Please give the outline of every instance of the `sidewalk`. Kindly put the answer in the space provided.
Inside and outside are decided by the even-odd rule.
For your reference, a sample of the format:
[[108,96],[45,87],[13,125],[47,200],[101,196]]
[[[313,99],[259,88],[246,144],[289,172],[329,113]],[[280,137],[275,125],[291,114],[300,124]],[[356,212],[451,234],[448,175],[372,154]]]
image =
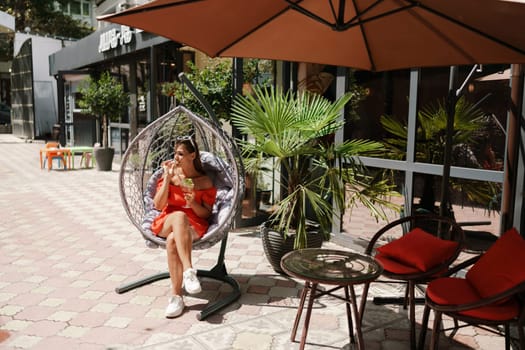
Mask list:
[[[203,291],[195,297],[184,297],[188,306],[181,318],[165,319],[164,312],[168,296],[168,280],[162,281],[119,295],[113,289],[120,284],[166,269],[165,251],[147,248],[140,235],[128,220],[120,201],[118,190],[118,168],[108,173],[92,169],[58,170],[47,171],[39,169],[39,151],[43,143],[27,143],[10,135],[0,134],[0,349],[153,349],[157,350],[178,349],[246,349],[263,350],[298,349],[298,344],[289,340],[302,283],[274,273],[265,258],[259,235],[254,228],[241,229],[230,234],[226,258],[227,271],[241,284],[242,296],[236,303],[202,321],[197,321],[196,316],[208,299],[216,297],[221,290],[216,283],[204,280]],[[365,315],[363,331],[367,349],[408,349],[408,322],[406,310],[399,306],[376,306],[369,301]],[[338,299],[326,297],[315,302],[306,349],[350,349],[344,305]],[[452,340],[441,339],[441,349],[504,349],[504,338],[469,326],[460,330]],[[208,251],[194,251],[194,265],[199,268],[213,267],[219,249],[217,245]],[[402,294],[396,285],[372,284],[369,296]],[[332,243],[326,243],[327,247],[345,249]],[[416,309],[420,318],[421,306]]]

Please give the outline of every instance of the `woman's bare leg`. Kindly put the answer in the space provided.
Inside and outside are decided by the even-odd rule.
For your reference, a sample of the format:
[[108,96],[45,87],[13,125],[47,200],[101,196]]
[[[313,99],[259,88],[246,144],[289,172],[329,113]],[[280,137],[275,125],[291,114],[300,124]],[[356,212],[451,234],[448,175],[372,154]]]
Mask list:
[[165,232],[167,237],[170,232],[173,233],[173,237],[177,251],[181,261],[183,270],[185,270],[192,267],[191,255],[193,239],[188,220],[186,214],[182,212],[174,212],[167,217],[160,235],[162,237]]
[[167,217],[159,236],[166,238],[166,246],[168,262],[168,266],[173,287],[173,291],[175,295],[181,295],[183,272],[192,267],[191,255],[192,249],[192,243],[194,234],[194,230],[190,230],[189,222],[186,215],[182,212],[174,212]]
[[170,233],[167,238],[166,247],[168,267],[172,286],[173,295],[182,295],[182,285],[183,273],[182,264],[178,252],[175,241],[173,238],[173,233]]

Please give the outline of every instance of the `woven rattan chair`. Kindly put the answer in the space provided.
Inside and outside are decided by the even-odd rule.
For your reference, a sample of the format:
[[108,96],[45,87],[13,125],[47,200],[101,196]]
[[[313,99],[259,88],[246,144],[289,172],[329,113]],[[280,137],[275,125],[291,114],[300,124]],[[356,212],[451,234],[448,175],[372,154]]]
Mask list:
[[[241,159],[235,142],[222,129],[208,105],[201,99],[210,113],[210,117],[202,117],[181,105],[176,107],[150,124],[133,139],[123,157],[120,172],[120,190],[122,202],[128,217],[142,235],[149,247],[165,247],[165,239],[158,237],[151,232],[150,227],[154,217],[158,214],[153,205],[153,197],[155,193],[157,179],[162,175],[162,162],[173,158],[174,150],[174,142],[178,136],[193,135],[200,149],[203,166],[208,176],[212,179],[217,190],[217,197],[210,220],[210,227],[203,237],[193,244],[193,249],[208,249],[221,241],[221,246],[216,265],[210,270],[198,270],[197,276],[214,279],[230,284],[232,291],[222,299],[208,304],[196,318],[201,320],[235,301],[240,295],[240,288],[237,282],[228,275],[224,261],[228,232],[233,226],[235,217],[244,192],[244,172]],[[163,272],[116,288],[117,293],[122,293],[159,280],[169,278],[169,272]],[[195,88],[189,84],[190,90]]]

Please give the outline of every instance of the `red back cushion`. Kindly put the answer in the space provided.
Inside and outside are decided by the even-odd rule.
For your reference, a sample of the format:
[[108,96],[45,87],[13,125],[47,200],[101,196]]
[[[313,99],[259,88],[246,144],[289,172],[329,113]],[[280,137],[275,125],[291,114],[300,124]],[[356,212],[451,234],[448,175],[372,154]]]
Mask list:
[[503,234],[475,264],[471,268],[466,274],[466,278],[482,297],[488,297],[500,293],[517,285],[525,281],[525,241],[513,227]]
[[444,240],[426,232],[419,228],[415,228],[400,238],[382,246],[377,249],[380,253],[397,260],[407,265],[413,266],[422,271],[426,271],[444,262],[453,255],[458,247],[459,243],[452,241]]

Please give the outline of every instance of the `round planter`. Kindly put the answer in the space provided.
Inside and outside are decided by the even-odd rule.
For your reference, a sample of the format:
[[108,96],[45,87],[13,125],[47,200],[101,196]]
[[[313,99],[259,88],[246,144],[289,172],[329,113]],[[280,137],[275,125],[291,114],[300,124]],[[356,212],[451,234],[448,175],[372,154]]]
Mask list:
[[[293,235],[285,238],[282,233],[268,227],[266,223],[260,226],[260,230],[264,251],[267,259],[275,271],[281,274],[285,274],[280,265],[281,258],[287,253],[293,250],[293,246],[295,237]],[[308,237],[307,248],[321,248],[323,241],[323,235],[317,230],[308,232]]]
[[95,147],[94,150],[94,156],[96,160],[96,164],[97,170],[104,171],[111,171],[112,169],[112,165],[115,151],[114,148],[109,148]]

